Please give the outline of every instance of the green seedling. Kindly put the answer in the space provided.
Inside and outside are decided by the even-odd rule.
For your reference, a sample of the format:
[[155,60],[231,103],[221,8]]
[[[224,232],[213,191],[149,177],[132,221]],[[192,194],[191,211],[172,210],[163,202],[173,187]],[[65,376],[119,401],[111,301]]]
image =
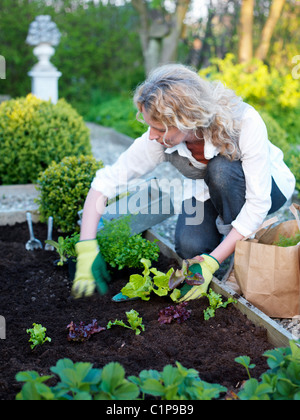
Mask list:
[[249,363],[251,362],[250,357],[246,356],[242,356],[235,358],[235,362],[236,362],[241,365],[246,369],[249,379],[251,379],[250,370],[251,369],[255,368],[255,366],[257,365]]
[[32,329],[28,329],[26,330],[27,334],[30,334],[30,337],[29,342],[31,342],[31,349],[33,350],[36,346],[44,344],[46,342],[51,342],[51,339],[48,337],[46,337],[46,328],[44,328],[41,324],[37,324],[33,323],[33,327]]
[[126,313],[127,318],[129,325],[126,325],[123,321],[117,320],[113,321],[115,322],[109,321],[109,322],[106,328],[109,329],[113,326],[120,326],[134,330],[136,335],[138,335],[143,331],[145,331],[145,327],[142,323],[143,321],[138,312],[132,309],[131,311],[127,312]]
[[57,242],[53,240],[46,240],[45,243],[49,245],[54,247],[59,255],[60,259],[58,263],[56,264],[59,266],[63,266],[64,264],[67,260],[65,253],[64,238],[61,236],[60,235]]
[[206,321],[215,316],[215,313],[217,309],[222,308],[226,308],[229,304],[233,303],[237,303],[236,299],[230,298],[225,302],[223,302],[222,297],[221,295],[216,293],[211,289],[210,288],[209,292],[202,295],[207,297],[209,301],[209,307],[205,310],[204,311],[204,318]]

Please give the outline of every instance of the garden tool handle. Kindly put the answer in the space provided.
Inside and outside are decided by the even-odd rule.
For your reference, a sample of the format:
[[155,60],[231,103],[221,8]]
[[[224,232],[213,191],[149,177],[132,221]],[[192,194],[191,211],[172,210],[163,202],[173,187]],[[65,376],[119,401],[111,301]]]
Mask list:
[[47,240],[52,240],[53,223],[53,218],[51,215],[48,219],[48,227]]
[[30,237],[32,239],[34,239],[33,227],[32,222],[32,217],[30,212],[27,212],[26,215],[26,217],[29,229]]

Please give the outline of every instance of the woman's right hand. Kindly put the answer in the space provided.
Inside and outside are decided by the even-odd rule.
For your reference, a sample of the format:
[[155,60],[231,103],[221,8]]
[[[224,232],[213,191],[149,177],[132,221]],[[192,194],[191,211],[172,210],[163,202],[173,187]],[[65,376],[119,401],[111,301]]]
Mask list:
[[107,270],[105,261],[100,252],[98,244],[96,239],[90,240],[79,241],[76,245],[77,260],[75,277],[72,288],[72,295],[76,298],[87,297],[92,295],[97,287],[99,293],[104,294],[107,292],[108,288],[107,283],[110,279],[110,276]]

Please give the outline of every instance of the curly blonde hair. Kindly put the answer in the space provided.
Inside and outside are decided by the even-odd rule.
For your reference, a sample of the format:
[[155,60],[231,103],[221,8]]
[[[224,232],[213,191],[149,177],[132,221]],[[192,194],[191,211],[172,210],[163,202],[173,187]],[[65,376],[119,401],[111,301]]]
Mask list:
[[193,70],[186,66],[179,64],[171,64],[159,67],[149,74],[147,80],[137,87],[134,97],[134,101],[138,111],[137,117],[139,120],[143,105],[153,120],[161,123],[166,127],[176,127],[183,132],[192,131],[197,137],[197,131],[201,129],[204,139],[216,146],[221,154],[232,160],[238,160],[241,156],[238,144],[241,130],[241,121],[239,117],[239,110],[242,100],[232,90],[225,88],[221,82],[210,82],[202,78]]

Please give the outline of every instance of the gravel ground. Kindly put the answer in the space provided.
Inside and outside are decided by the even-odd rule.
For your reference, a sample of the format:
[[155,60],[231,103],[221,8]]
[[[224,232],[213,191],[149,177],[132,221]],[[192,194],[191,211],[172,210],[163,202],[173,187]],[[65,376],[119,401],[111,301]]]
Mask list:
[[[105,165],[112,164],[124,150],[128,148],[132,142],[132,139],[116,132],[110,128],[102,127],[93,123],[87,123],[91,133],[91,141],[93,154],[97,159],[101,159]],[[15,191],[8,194],[4,187],[0,187],[0,213],[14,211],[27,211],[36,210],[37,206],[33,201],[37,196],[37,192],[31,189],[27,189],[22,186],[21,188],[16,187]],[[161,223],[153,227],[153,230],[163,238],[168,241],[170,245],[174,247],[174,241],[177,216],[176,215],[167,219]],[[147,176],[150,177],[155,177],[173,179],[181,176],[175,168],[167,163],[162,165]],[[277,319],[275,320],[295,336],[294,337],[300,339],[300,317],[297,319]],[[272,216],[276,215],[280,222],[288,220],[292,218],[289,208],[292,200]],[[228,268],[228,260],[226,262],[216,277],[221,278]],[[293,200],[299,202],[295,196]]]

